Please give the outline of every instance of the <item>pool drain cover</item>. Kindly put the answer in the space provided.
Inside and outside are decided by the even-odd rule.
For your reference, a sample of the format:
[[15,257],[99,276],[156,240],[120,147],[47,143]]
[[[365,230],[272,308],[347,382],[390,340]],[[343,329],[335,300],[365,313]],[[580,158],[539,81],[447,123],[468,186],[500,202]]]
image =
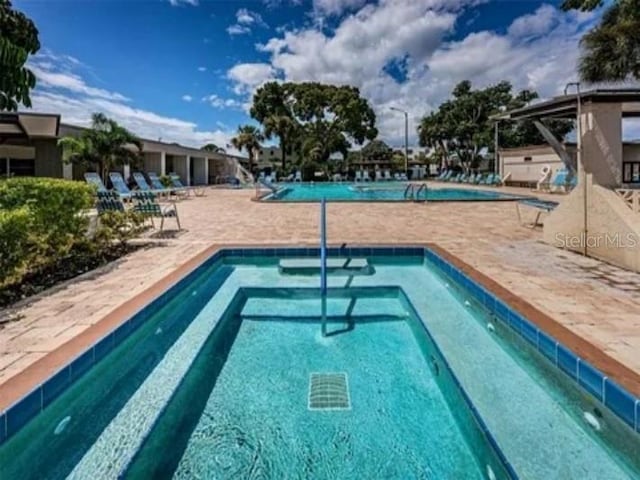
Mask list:
[[310,373],[308,405],[308,410],[350,410],[350,398],[346,373]]

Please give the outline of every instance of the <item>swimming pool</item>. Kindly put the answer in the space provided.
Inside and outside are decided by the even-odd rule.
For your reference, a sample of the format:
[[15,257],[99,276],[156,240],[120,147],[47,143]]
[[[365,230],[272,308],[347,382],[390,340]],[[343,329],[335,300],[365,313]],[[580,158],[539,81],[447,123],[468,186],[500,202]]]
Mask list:
[[[322,337],[318,271],[313,265],[319,249],[243,249],[220,251],[174,287],[2,416],[8,437],[0,447],[0,466],[8,478],[94,478],[490,478],[637,478],[640,474],[640,436],[637,431],[635,399],[469,279],[464,273],[427,248],[330,248],[330,258],[345,258],[343,268],[333,268],[328,280],[327,324],[330,335]],[[585,413],[592,414],[600,427],[597,431],[585,420]],[[34,394],[43,410],[38,415],[32,398]]]
[[395,182],[383,183],[305,183],[283,184],[276,192],[269,194],[262,198],[263,201],[298,202],[313,202],[320,201],[323,197],[330,201],[379,202],[404,201],[416,200],[421,201],[480,201],[515,200],[525,198],[521,196],[486,190],[438,187],[428,186],[424,189],[420,189],[421,184],[415,184],[414,190],[407,192],[408,184]]

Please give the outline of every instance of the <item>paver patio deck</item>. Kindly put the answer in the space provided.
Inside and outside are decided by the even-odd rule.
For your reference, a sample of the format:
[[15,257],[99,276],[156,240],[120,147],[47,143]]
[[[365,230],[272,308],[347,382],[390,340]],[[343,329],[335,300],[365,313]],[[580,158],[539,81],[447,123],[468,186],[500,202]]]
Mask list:
[[[543,244],[541,231],[520,226],[513,202],[449,202],[445,203],[333,203],[328,206],[328,237],[331,244],[436,243],[565,326],[636,372],[640,373],[640,275]],[[250,201],[254,191],[210,189],[205,196],[177,203],[184,231],[171,238],[161,240],[154,246],[137,251],[103,269],[84,276],[18,307],[0,311],[0,385],[45,355],[71,339],[211,245],[268,244],[291,245],[318,244],[318,204],[264,203]],[[531,193],[518,189],[507,189],[515,193]],[[10,316],[18,319],[3,323]],[[563,198],[554,194],[554,201]]]

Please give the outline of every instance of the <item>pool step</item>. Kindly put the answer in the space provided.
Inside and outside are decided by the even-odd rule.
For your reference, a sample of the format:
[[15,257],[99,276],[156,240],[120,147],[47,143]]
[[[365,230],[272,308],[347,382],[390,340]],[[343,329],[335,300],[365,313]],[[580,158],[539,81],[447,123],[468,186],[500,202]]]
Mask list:
[[[361,275],[372,275],[375,271],[366,258],[331,257],[327,259],[327,274],[332,275],[350,276]],[[288,258],[286,259],[281,259],[279,263],[279,273],[286,275],[319,275],[321,268],[320,258]]]

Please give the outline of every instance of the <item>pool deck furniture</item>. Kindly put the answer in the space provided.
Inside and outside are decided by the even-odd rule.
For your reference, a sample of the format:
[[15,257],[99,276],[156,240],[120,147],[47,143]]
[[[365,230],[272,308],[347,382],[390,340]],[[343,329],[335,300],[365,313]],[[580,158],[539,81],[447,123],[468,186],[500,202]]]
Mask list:
[[96,187],[97,192],[106,192],[108,191],[102,180],[98,174],[94,172],[86,172],[84,175],[85,181],[95,187]]
[[125,206],[117,192],[113,191],[108,191],[98,191],[96,195],[96,208],[99,215],[105,212],[111,212],[116,211],[125,212]]
[[169,195],[174,195],[174,198],[179,198],[180,196],[185,197],[187,196],[188,192],[184,190],[178,190],[170,188],[165,187],[160,180],[160,179],[156,173],[151,171],[146,173],[148,177],[154,190],[161,191],[165,191],[169,193]]
[[181,180],[179,175],[173,172],[168,175],[171,180],[173,189],[176,191],[186,192],[188,196],[191,193],[198,197],[205,195],[205,188],[196,186],[187,186],[183,184]]
[[294,176],[293,178],[293,182],[302,182],[302,175],[300,170],[296,171]]
[[362,175],[362,181],[366,182],[370,182],[371,180],[368,170],[364,170],[363,174]]
[[380,182],[383,181],[383,176],[381,171],[379,170],[375,170],[375,180],[376,182]]
[[109,178],[115,190],[121,198],[126,199],[131,199],[131,191],[128,187],[121,173],[117,172],[109,172]]
[[160,231],[163,231],[165,218],[175,218],[178,230],[181,230],[180,222],[176,205],[160,205],[156,200],[155,194],[151,192],[137,191],[133,191],[133,200],[134,202],[133,211],[137,212],[143,215],[144,218],[150,220],[153,228],[155,228],[154,218],[160,218]]
[[384,172],[384,180],[387,181],[392,181],[393,179],[391,175],[391,173],[389,169],[385,169]]
[[143,173],[141,172],[134,172],[132,176],[139,190],[143,191],[152,192],[158,195],[170,195],[170,189],[163,188],[161,189],[155,189],[150,186],[147,181]]
[[[526,226],[533,228],[544,225],[540,222],[540,218],[543,213],[549,213],[558,206],[558,202],[548,201],[536,199],[524,199],[517,202],[515,202],[519,225]],[[523,222],[520,208],[523,206],[533,208],[537,210],[535,218],[533,222],[528,224]]]

